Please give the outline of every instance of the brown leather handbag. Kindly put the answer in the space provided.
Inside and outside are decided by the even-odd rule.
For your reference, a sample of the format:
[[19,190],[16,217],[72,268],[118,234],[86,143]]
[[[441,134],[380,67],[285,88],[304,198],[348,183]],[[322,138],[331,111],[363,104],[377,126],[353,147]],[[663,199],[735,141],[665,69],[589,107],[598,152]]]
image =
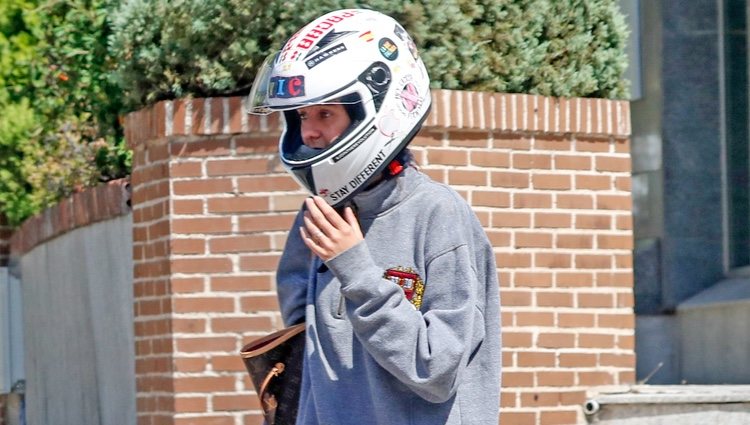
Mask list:
[[267,425],[294,425],[296,421],[301,383],[305,338],[305,324],[301,323],[275,332],[246,344],[241,351],[241,356],[258,395]]

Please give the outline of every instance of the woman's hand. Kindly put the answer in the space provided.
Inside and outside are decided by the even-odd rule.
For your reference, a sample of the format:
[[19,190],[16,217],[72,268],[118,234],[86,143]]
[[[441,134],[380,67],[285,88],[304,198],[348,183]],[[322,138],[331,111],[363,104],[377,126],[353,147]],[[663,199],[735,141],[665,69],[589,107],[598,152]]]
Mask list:
[[344,211],[344,217],[341,216],[319,196],[314,196],[305,200],[306,209],[304,216],[305,225],[300,227],[301,236],[304,242],[309,249],[324,261],[327,261],[357,244],[364,239],[357,218],[350,207],[346,207]]

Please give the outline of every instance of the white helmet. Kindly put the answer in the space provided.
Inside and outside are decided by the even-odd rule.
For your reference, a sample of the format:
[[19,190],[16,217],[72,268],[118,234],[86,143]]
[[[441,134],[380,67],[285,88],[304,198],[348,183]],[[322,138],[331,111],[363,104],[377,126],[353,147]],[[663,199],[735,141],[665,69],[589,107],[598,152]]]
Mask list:
[[[339,206],[367,186],[367,182],[381,173],[412,139],[428,114],[431,103],[428,75],[411,37],[394,19],[375,11],[358,9],[333,11],[318,18],[301,29],[289,39],[280,51],[268,57],[259,71],[249,97],[249,111],[260,115],[283,110],[285,119],[285,127],[280,137],[279,150],[282,164],[299,183],[313,194],[321,195],[332,206]],[[350,126],[325,149],[316,149],[305,146],[302,141],[298,108],[324,103],[343,103],[351,121]]]

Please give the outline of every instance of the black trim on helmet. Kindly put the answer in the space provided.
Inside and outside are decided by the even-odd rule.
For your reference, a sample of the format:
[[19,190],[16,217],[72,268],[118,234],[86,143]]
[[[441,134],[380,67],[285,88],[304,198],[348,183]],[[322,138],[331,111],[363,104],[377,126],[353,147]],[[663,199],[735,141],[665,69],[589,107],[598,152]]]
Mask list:
[[358,80],[364,84],[370,91],[376,111],[379,111],[392,80],[392,75],[389,66],[382,62],[375,62],[359,75]]

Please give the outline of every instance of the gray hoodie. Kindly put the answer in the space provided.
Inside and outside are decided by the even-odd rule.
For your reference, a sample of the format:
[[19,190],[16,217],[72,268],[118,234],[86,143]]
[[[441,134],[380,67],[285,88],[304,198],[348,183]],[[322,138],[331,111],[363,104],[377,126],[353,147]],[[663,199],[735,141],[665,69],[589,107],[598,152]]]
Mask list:
[[466,202],[452,189],[409,167],[396,177],[382,182],[372,189],[354,197],[365,240],[322,265],[320,260],[312,255],[300,238],[298,229],[302,224],[301,211],[290,233],[277,273],[277,286],[283,318],[287,325],[303,321],[307,324],[304,371],[297,424],[335,425],[340,424],[498,424],[501,354],[498,283],[492,247],[475,215]]

